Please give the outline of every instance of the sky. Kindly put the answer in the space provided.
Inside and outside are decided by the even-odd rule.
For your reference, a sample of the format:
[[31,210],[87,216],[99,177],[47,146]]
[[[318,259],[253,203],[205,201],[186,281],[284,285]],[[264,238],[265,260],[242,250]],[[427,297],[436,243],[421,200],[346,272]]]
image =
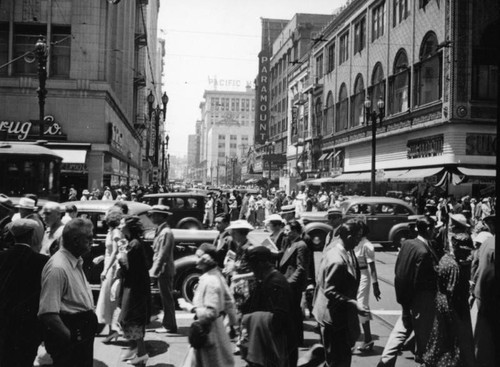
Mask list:
[[169,135],[169,154],[177,156],[187,155],[188,134],[195,134],[195,122],[201,118],[199,106],[203,99],[204,90],[214,90],[214,83],[209,79],[214,79],[239,82],[240,87],[223,88],[219,86],[217,90],[244,90],[247,83],[252,83],[256,77],[258,64],[257,54],[260,50],[261,32],[261,18],[292,19],[295,13],[331,14],[346,2],[345,0],[178,0],[161,0],[158,24],[158,37],[165,39],[166,54],[164,61],[163,91],[167,92],[169,99],[167,110],[166,129]]

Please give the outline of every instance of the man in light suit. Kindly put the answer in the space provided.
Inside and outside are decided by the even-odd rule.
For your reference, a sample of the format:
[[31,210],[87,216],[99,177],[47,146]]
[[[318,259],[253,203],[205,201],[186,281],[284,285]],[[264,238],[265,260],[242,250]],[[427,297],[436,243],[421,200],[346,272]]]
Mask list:
[[347,367],[351,365],[351,349],[354,345],[360,333],[358,314],[365,316],[369,314],[356,300],[360,274],[359,267],[353,249],[360,242],[362,234],[361,228],[356,220],[351,220],[341,225],[337,232],[339,237],[337,242],[327,252],[320,265],[313,314],[320,325],[321,336],[325,351],[326,366]]
[[297,220],[293,220],[284,228],[288,238],[285,242],[281,259],[279,263],[279,271],[284,275],[291,287],[293,299],[292,310],[293,314],[293,318],[297,323],[297,340],[299,345],[303,345],[304,340],[303,333],[303,320],[301,305],[302,294],[305,290],[307,285],[307,272],[310,255],[307,245],[302,238],[302,226]]
[[215,220],[215,224],[216,228],[219,232],[213,243],[216,249],[216,261],[220,269],[224,269],[224,260],[228,251],[230,250],[236,253],[236,245],[233,240],[230,233],[227,229],[230,223],[230,217],[229,213],[221,213],[216,216]]
[[437,288],[437,275],[434,267],[439,263],[439,258],[432,246],[430,241],[434,238],[435,230],[435,221],[428,216],[417,220],[416,226],[418,234],[417,238],[404,241],[402,245],[395,264],[395,286],[396,298],[403,308],[403,324],[408,330],[412,325],[415,334],[416,350],[415,361],[419,363],[425,350],[431,332],[435,314],[435,299]]
[[172,214],[169,207],[164,205],[154,205],[148,213],[153,223],[158,226],[153,244],[154,255],[153,256],[153,264],[150,272],[150,276],[158,279],[158,284],[163,307],[163,314],[162,327],[155,330],[158,333],[177,333],[177,326],[175,316],[175,304],[173,295],[174,277],[175,273],[174,256],[174,236],[167,222],[168,218]]

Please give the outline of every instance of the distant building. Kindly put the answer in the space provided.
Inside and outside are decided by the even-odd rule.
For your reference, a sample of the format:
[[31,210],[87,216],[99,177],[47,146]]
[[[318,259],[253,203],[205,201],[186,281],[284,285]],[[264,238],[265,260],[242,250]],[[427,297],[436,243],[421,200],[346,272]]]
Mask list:
[[[3,126],[0,130],[0,139],[31,141],[40,140],[38,99],[36,91],[38,87],[38,62],[32,53],[40,35],[47,38],[48,49],[46,94],[43,139],[48,141],[48,146],[63,157],[60,186],[73,186],[79,191],[107,186],[130,185],[148,182],[149,159],[157,143],[154,139],[155,133],[147,129],[149,122],[146,95],[152,90],[156,104],[161,104],[161,75],[163,66],[161,59],[165,46],[157,38],[157,22],[160,0],[138,1],[123,1],[116,5],[106,1],[85,1],[69,0],[47,1],[25,1],[9,0],[0,2],[0,66],[17,59],[0,70],[0,120]],[[6,129],[5,126],[20,123],[28,129],[25,134],[12,133],[16,129]]]
[[202,118],[200,126],[200,165],[203,181],[209,181],[215,184],[225,184],[230,175],[231,159],[237,159],[239,163],[253,142],[255,107],[255,90],[248,86],[245,91],[225,91],[207,90],[204,94],[204,101],[200,103],[200,107]]

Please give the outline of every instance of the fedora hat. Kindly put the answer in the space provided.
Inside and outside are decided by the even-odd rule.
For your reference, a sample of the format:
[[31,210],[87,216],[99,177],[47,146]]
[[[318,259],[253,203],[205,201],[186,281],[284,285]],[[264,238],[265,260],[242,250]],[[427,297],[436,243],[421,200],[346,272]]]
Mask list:
[[35,220],[31,219],[22,218],[17,220],[16,220],[8,224],[8,229],[11,234],[16,238],[25,234],[36,231],[39,227],[39,225]]
[[19,199],[19,204],[16,205],[17,208],[24,209],[29,209],[34,210],[36,209],[35,202],[33,199],[23,197]]
[[230,225],[226,228],[227,230],[238,229],[247,229],[250,231],[254,230],[254,228],[248,221],[244,220],[238,220],[230,222]]
[[172,215],[172,212],[170,211],[170,207],[165,205],[154,205],[151,210],[148,211],[148,214],[152,214],[155,213],[167,215]]
[[12,202],[9,197],[4,194],[0,194],[0,206],[7,210],[11,210],[14,209],[14,206]]
[[90,195],[90,193],[88,189],[85,189],[82,191],[82,195]]
[[453,221],[465,227],[470,227],[470,226],[467,222],[467,221],[466,217],[462,214],[451,214],[450,217],[452,220]]
[[274,222],[280,222],[284,223],[286,221],[278,214],[270,214],[264,221],[264,223],[269,224],[267,223]]
[[329,208],[327,212],[327,216],[334,215],[338,215],[342,216],[343,214],[341,210],[342,209],[336,208]]

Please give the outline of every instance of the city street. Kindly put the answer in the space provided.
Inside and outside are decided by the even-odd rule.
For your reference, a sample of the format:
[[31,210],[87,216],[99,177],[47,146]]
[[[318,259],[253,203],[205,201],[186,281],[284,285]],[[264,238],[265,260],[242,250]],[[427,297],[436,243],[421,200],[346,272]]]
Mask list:
[[[393,284],[393,271],[397,253],[389,251],[383,251],[378,245],[376,256],[380,287],[382,294],[382,298],[378,303],[373,296],[370,304],[372,308],[373,318],[371,325],[375,343],[373,351],[364,355],[356,353],[353,358],[352,366],[375,366],[379,359],[388,336],[393,325],[399,316],[400,309],[395,299]],[[149,325],[146,340],[147,347],[150,358],[146,366],[163,367],[181,366],[189,347],[187,332],[193,316],[182,311],[177,311],[177,318],[180,334],[176,336],[167,336],[156,334],[153,330],[160,326],[158,322],[154,322]],[[95,358],[94,367],[114,367],[129,365],[121,361],[121,356],[127,344],[125,340],[120,338],[117,342],[107,345],[102,344],[102,337],[97,337],[95,343]],[[307,347],[319,342],[319,334],[314,331],[316,322],[311,318],[306,318],[305,323],[305,340]],[[414,366],[413,357],[410,352],[404,352],[397,360],[397,367]],[[236,366],[244,366],[247,364],[240,358],[236,357]],[[300,348],[299,358],[305,355],[308,348]]]

